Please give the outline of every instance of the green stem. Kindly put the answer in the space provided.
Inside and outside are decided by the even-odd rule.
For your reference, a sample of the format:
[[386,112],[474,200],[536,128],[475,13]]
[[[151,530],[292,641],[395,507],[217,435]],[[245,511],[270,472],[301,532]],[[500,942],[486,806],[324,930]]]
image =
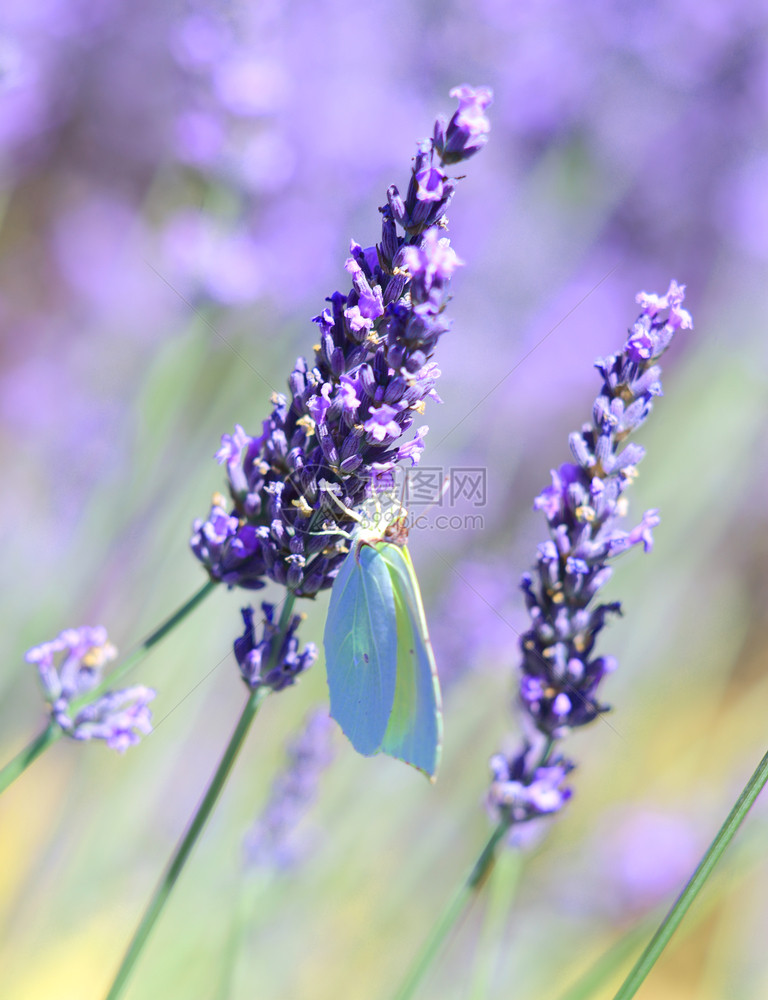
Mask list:
[[[194,815],[186,832],[178,844],[165,873],[158,885],[131,941],[105,1000],[116,1000],[122,993],[139,956],[193,848],[221,793],[235,761],[243,745],[245,738],[262,702],[269,692],[269,688],[259,687],[250,694],[217,769],[199,806]],[[270,658],[265,666],[265,673],[274,666],[280,653],[281,641],[289,624],[295,599],[290,591],[283,607]]]
[[623,983],[615,995],[614,1000],[628,1000],[634,996],[676,930],[696,896],[711,874],[768,779],[768,753],[765,754],[724,823],[718,832],[694,873]]
[[75,711],[83,704],[88,703],[108,689],[113,689],[116,683],[145,657],[151,649],[188,616],[213,590],[217,585],[216,581],[208,580],[195,594],[155,629],[150,633],[148,637],[113,670],[108,674],[96,688],[74,702],[72,707]]
[[522,867],[522,855],[520,851],[502,851],[497,858],[493,879],[489,881],[482,928],[474,952],[472,980],[468,995],[471,1000],[483,1000],[493,994],[494,979],[499,969],[502,955],[508,950],[509,942],[505,932],[507,920],[516,892]]
[[51,722],[41,733],[0,770],[0,795],[29,766],[42,754],[44,750],[58,740],[62,733],[57,724]]
[[497,846],[510,827],[506,821],[501,821],[493,831],[469,874],[450,901],[434,926],[431,933],[395,996],[395,1000],[408,1000],[412,997],[441,948],[449,933],[476,893],[481,888],[492,869],[495,860]]

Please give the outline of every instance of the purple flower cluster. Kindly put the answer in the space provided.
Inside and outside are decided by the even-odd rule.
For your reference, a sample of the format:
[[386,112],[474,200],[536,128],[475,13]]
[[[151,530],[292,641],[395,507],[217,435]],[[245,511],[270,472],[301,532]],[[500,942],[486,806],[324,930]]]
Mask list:
[[[277,692],[293,684],[299,674],[308,669],[317,659],[317,649],[313,643],[306,643],[303,653],[299,651],[299,644],[296,633],[303,616],[297,615],[292,617],[284,633],[279,629],[275,619],[275,606],[264,601],[261,606],[263,614],[261,637],[257,639],[253,607],[245,607],[241,611],[245,628],[243,635],[234,641],[234,650],[243,680],[251,690],[265,686]],[[275,638],[280,638],[281,645],[275,656]],[[268,664],[269,668],[265,674],[264,669]]]
[[108,642],[106,630],[102,626],[84,627],[63,630],[55,639],[32,648],[24,655],[26,660],[37,665],[39,676],[50,706],[51,717],[65,735],[77,740],[103,739],[110,748],[122,752],[152,730],[149,703],[155,696],[154,691],[141,685],[106,693],[79,708],[73,705],[100,685],[104,666],[116,657],[116,649]]
[[326,710],[318,709],[308,714],[303,731],[287,748],[288,765],[274,780],[269,800],[259,819],[245,838],[244,849],[247,866],[286,868],[296,863],[304,852],[304,844],[297,839],[296,829],[316,796],[320,776],[333,760],[332,740],[335,727]]
[[608,561],[638,543],[648,552],[652,547],[652,530],[660,521],[656,510],[646,511],[637,527],[628,532],[618,526],[628,507],[623,492],[635,477],[645,449],[625,440],[649,415],[654,397],[662,394],[658,361],[678,329],[692,328],[691,316],[682,306],[685,288],[672,281],[666,296],[639,294],[636,299],[642,310],[621,353],[595,362],[604,382],[593,407],[592,420],[569,438],[574,462],[561,465],[533,505],[547,516],[550,538],[539,546],[535,568],[523,575],[521,583],[532,627],[522,635],[519,698],[526,734],[521,751],[510,757],[496,755],[491,762],[493,779],[487,801],[494,817],[515,824],[558,811],[571,795],[563,781],[575,765],[553,751],[557,742],[574,728],[588,723],[609,708],[598,700],[599,683],[617,665],[613,657],[594,655],[595,642],[609,615],[621,612],[619,602],[593,604],[596,595],[613,573]]
[[492,784],[489,798],[497,819],[503,814],[511,825],[527,821],[532,818],[557,812],[571,796],[571,790],[562,786],[565,779],[575,765],[559,756],[545,763],[537,763],[533,758],[533,746],[526,741],[520,751],[511,759],[502,754],[495,754],[491,759]]
[[272,411],[258,435],[250,436],[238,425],[233,435],[224,435],[217,458],[227,468],[230,503],[217,494],[207,519],[194,521],[191,547],[213,580],[252,589],[263,587],[266,577],[290,589],[298,596],[312,596],[332,583],[343,555],[344,544],[337,526],[352,526],[352,520],[327,494],[330,488],[348,509],[356,508],[405,460],[417,464],[427,427],[418,428],[413,439],[403,440],[435,388],[440,372],[431,358],[438,340],[449,327],[443,316],[450,278],[460,263],[444,235],[445,213],[456,187],[443,168],[472,156],[486,143],[489,126],[484,111],[492,99],[488,89],[463,86],[452,91],[460,106],[448,123],[438,119],[433,138],[419,144],[405,198],[394,185],[388,189],[380,244],[365,249],[353,241],[346,267],[354,286],[348,294],[335,292],[316,321],[321,335],[312,366],[300,357],[289,380],[290,398],[276,393]]

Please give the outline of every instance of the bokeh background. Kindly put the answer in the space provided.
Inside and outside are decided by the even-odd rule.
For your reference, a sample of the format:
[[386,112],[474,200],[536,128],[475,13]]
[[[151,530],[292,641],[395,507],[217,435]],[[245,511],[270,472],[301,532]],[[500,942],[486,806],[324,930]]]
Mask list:
[[[629,516],[661,508],[653,554],[632,553],[619,562],[606,598],[623,600],[626,615],[605,631],[601,649],[621,662],[603,692],[616,711],[570,740],[575,797],[538,846],[521,857],[510,852],[424,983],[421,997],[557,1000],[607,951],[609,958],[594,996],[611,996],[630,955],[671,900],[766,748],[766,659],[766,357],[768,233],[768,12],[752,0],[469,2],[252,0],[161,4],[146,0],[4,0],[0,14],[0,533],[2,537],[0,757],[6,761],[44,725],[36,677],[23,652],[69,625],[102,623],[125,651],[204,582],[187,546],[190,524],[224,482],[212,454],[235,422],[257,429],[298,353],[310,353],[324,296],[348,284],[343,270],[349,239],[374,243],[387,184],[405,185],[414,144],[451,105],[447,90],[461,82],[494,87],[490,144],[467,168],[450,214],[452,244],[467,264],[454,280],[453,332],[440,342],[442,406],[431,406],[425,466],[486,468],[488,500],[472,530],[425,530],[410,540],[446,690],[445,757],[436,787],[394,760],[358,758],[337,730],[315,802],[283,850],[244,853],[243,844],[309,711],[328,702],[322,658],[298,686],[267,700],[223,799],[137,969],[127,997],[385,1000],[486,838],[487,757],[517,735],[510,699],[523,614],[517,586],[545,526],[530,504],[567,452],[567,433],[588,418],[598,384],[593,359],[621,348],[640,290],[665,292],[671,277],[685,284],[696,329],[681,334],[665,359],[665,394],[637,438],[648,448]],[[230,652],[243,595],[218,591],[131,678],[157,688],[155,733],[121,757],[97,745],[56,744],[0,800],[0,995],[11,1000],[95,1000],[103,995],[141,911],[225,744],[245,696]],[[649,998],[768,997],[766,808],[759,800],[727,861],[644,989]],[[305,604],[304,638],[320,641],[327,597]]]

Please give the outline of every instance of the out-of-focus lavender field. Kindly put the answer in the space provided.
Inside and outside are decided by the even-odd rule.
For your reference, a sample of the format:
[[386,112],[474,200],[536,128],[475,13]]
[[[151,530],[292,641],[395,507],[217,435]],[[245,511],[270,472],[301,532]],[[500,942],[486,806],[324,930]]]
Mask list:
[[[444,761],[435,788],[397,761],[357,757],[339,732],[315,802],[286,854],[245,864],[243,844],[305,713],[328,700],[322,658],[297,686],[267,700],[223,799],[139,964],[128,998],[385,1000],[491,829],[483,808],[489,756],[517,736],[510,706],[519,632],[527,627],[518,582],[545,533],[531,502],[568,454],[568,434],[588,419],[599,382],[593,359],[620,350],[637,312],[636,291],[665,292],[672,277],[685,284],[695,329],[681,332],[663,362],[665,394],[637,438],[648,450],[630,497],[632,524],[651,506],[662,511],[654,552],[620,559],[608,592],[625,610],[600,642],[621,664],[603,692],[615,711],[570,740],[575,796],[518,872],[510,852],[427,979],[422,997],[554,1000],[627,931],[655,926],[766,748],[768,305],[768,13],[754,0],[653,2],[340,2],[153,3],[148,0],[5,0],[0,11],[0,570],[1,578],[0,765],[45,725],[35,673],[23,652],[71,625],[102,623],[124,651],[205,582],[188,548],[190,526],[225,480],[212,455],[236,422],[256,433],[299,354],[311,354],[324,296],[349,284],[343,265],[352,236],[366,247],[377,240],[387,185],[406,186],[413,145],[452,104],[447,91],[463,82],[494,88],[490,143],[468,166],[449,214],[452,244],[465,264],[453,281],[452,332],[439,342],[441,405],[430,406],[423,467],[434,470],[485,469],[485,500],[450,507],[451,528],[429,527],[409,540],[446,692]],[[121,757],[100,746],[60,741],[0,798],[0,996],[14,1000],[95,1000],[103,995],[143,907],[225,744],[245,696],[231,653],[244,596],[219,589],[130,679],[156,687],[154,734]],[[646,987],[649,998],[768,997],[766,810],[760,799],[732,851]],[[304,605],[303,639],[320,642],[328,597]],[[594,996],[612,996],[621,963]]]

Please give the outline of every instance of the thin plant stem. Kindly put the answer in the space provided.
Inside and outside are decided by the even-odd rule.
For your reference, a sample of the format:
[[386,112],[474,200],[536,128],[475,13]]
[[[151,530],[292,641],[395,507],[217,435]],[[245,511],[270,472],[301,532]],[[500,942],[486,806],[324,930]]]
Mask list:
[[269,689],[259,688],[250,694],[236,727],[203,799],[188,828],[178,845],[165,873],[157,887],[122,961],[106,1000],[114,1000],[121,995],[131,972],[216,802],[220,794],[259,707]]
[[522,867],[522,856],[520,852],[505,851],[498,854],[493,879],[489,880],[483,924],[475,952],[471,985],[468,994],[469,1000],[484,1000],[493,993],[494,978],[498,973],[501,957],[508,948],[508,942],[505,933],[508,915],[515,896]]
[[[76,712],[83,705],[91,701],[110,688],[133,667],[163,638],[188,616],[216,586],[216,582],[209,580],[186,602],[157,627],[127,658],[105,677],[97,687],[72,702],[72,710]],[[48,726],[0,770],[0,795],[4,792],[43,752],[63,735],[61,728],[52,720]]]
[[503,819],[494,830],[467,877],[451,899],[434,926],[431,933],[395,995],[394,1000],[410,1000],[414,994],[452,929],[465,909],[483,886],[493,867],[496,856],[496,848],[510,827],[507,821]]
[[[250,694],[216,771],[200,804],[190,822],[188,829],[179,842],[166,870],[157,887],[130,943],[105,1000],[116,1000],[122,993],[133,969],[196,842],[215,806],[260,706],[270,689],[266,687],[258,687]],[[290,622],[295,597],[290,591],[283,607],[271,657],[265,668],[265,673],[274,666],[281,649],[282,639]]]
[[[470,873],[451,899],[435,925],[395,996],[393,1000],[411,1000],[451,930],[489,877],[495,863],[497,847],[510,828],[510,821],[504,817],[499,822],[481,852]],[[541,750],[539,767],[544,765],[556,742],[549,736]]]
[[578,977],[576,981],[570,984],[563,994],[558,994],[559,1000],[589,1000],[611,980],[615,978],[618,971],[626,966],[627,962],[640,946],[654,926],[655,920],[653,915],[642,920],[639,924],[628,929]]
[[718,832],[694,873],[621,986],[615,995],[614,1000],[628,1000],[635,995],[671,938],[698,893],[706,882],[734,836],[760,792],[768,780],[768,753],[766,753],[751,777],[724,823]]
[[220,965],[220,970],[214,1000],[231,1000],[237,975],[238,959],[241,953],[244,934],[244,903],[242,891],[236,897],[229,928]]
[[91,691],[84,697],[74,702],[73,706],[77,708],[81,702],[88,702],[95,696],[102,694],[106,689],[110,688],[143,659],[149,651],[196,609],[199,604],[216,588],[217,582],[209,579],[198,591],[156,628],[116,667],[105,677],[95,690]]
[[250,872],[247,881],[242,880],[236,894],[229,931],[223,950],[216,992],[212,1000],[230,1000],[235,995],[241,956],[244,951],[247,933],[254,934],[265,917],[265,912],[258,904],[268,884],[267,876],[263,875],[261,879],[256,878]]
[[18,777],[51,745],[59,739],[62,734],[60,727],[52,720],[47,727],[0,770],[0,795]]
[[[726,893],[736,895],[744,881],[752,877],[756,867],[764,862],[764,825],[754,824],[741,841],[739,847],[732,850],[729,860],[729,878],[727,885],[722,878],[700,899],[678,932],[678,939],[691,934],[707,919]],[[559,1000],[589,1000],[610,981],[618,978],[619,971],[626,966],[632,955],[636,953],[658,922],[658,914],[649,912],[639,923],[625,931],[565,992],[559,995]]]

